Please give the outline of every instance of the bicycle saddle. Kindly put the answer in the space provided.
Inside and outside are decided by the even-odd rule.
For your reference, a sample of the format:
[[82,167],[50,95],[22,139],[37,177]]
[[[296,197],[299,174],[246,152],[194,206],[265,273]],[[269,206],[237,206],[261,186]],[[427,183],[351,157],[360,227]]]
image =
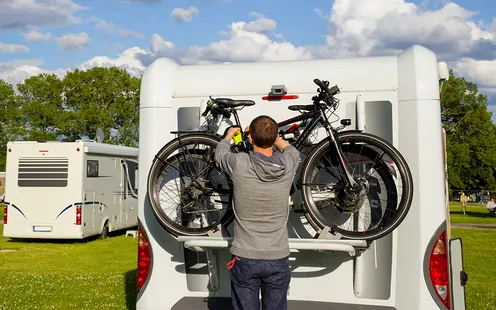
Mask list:
[[242,106],[250,106],[255,105],[255,102],[251,100],[235,100],[228,98],[218,98],[214,100],[214,103],[221,106],[231,108]]

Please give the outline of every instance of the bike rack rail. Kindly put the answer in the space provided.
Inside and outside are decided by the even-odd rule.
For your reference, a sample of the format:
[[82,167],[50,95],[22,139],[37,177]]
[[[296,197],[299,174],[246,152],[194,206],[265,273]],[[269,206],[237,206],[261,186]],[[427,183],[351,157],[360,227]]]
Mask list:
[[[362,240],[351,240],[341,239],[341,235],[334,235],[329,233],[329,229],[322,230],[317,238],[289,238],[289,246],[290,250],[303,250],[348,253],[351,257],[355,257],[358,253],[365,250],[369,247],[369,242]],[[193,236],[178,236],[177,240],[183,243],[184,248],[197,252],[205,252],[207,260],[209,281],[211,287],[215,292],[218,288],[219,282],[218,278],[216,252],[228,248],[232,245],[233,237],[227,236],[222,236],[220,229],[217,233],[209,234],[209,236],[203,236],[199,237]]]
[[[348,253],[351,257],[356,256],[357,253],[356,248],[365,249],[369,246],[366,241],[356,240],[336,240],[314,239],[309,239],[289,238],[289,248],[297,250],[331,251],[332,252],[341,252]],[[177,240],[184,243],[184,247],[197,252],[206,252],[214,250],[218,250],[228,248],[232,245],[233,237],[200,237],[180,236]]]

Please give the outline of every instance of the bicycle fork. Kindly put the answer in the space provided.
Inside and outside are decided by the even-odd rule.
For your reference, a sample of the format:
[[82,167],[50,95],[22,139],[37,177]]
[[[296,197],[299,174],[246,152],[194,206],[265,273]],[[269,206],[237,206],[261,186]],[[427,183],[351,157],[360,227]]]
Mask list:
[[351,188],[357,188],[357,183],[349,172],[342,152],[337,137],[334,133],[330,124],[326,124],[325,127],[329,139],[330,139],[333,150],[339,163],[339,167],[341,174],[344,178],[347,186]]

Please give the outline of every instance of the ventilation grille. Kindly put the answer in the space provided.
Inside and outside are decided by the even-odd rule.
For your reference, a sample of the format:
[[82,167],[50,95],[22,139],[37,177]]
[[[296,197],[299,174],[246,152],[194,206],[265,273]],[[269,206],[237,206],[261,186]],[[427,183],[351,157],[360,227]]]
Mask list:
[[25,157],[19,159],[18,178],[18,187],[66,187],[68,182],[68,159],[64,157]]

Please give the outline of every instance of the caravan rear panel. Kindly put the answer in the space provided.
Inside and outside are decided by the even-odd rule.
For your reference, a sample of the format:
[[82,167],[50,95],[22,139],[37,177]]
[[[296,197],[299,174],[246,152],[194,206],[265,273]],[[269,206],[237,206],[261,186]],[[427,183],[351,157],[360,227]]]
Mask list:
[[[7,172],[10,177],[6,190],[8,194],[5,204],[6,217],[3,233],[5,237],[22,238],[79,239],[109,231],[137,225],[137,195],[131,193],[138,190],[133,185],[137,166],[137,149],[103,144],[89,141],[65,142],[55,142],[17,141],[8,143]],[[129,166],[133,170],[128,173]]]
[[[409,213],[403,222],[393,233],[370,244],[341,240],[313,240],[304,234],[310,228],[301,214],[292,213],[288,227],[290,236],[292,278],[288,295],[288,309],[362,309],[393,310],[453,309],[453,294],[464,293],[459,289],[450,290],[449,275],[449,243],[446,237],[446,223],[447,219],[439,93],[439,82],[446,74],[444,65],[438,62],[435,54],[422,46],[413,46],[398,56],[345,59],[197,65],[180,65],[169,59],[161,58],[150,65],[143,76],[140,103],[140,188],[145,188],[150,164],[161,147],[174,137],[170,132],[177,130],[194,130],[201,127],[200,108],[210,96],[255,100],[256,106],[244,108],[239,114],[244,127],[256,116],[264,113],[279,121],[298,114],[286,108],[290,105],[311,103],[310,98],[317,92],[313,78],[325,79],[340,87],[340,104],[337,114],[341,118],[351,119],[351,129],[360,129],[381,136],[397,147],[407,160],[414,178],[414,199]],[[230,279],[225,264],[231,260],[229,249],[231,239],[223,236],[175,238],[164,229],[155,218],[145,191],[139,191],[139,235],[138,294],[137,309],[230,309]],[[285,85],[289,95],[298,95],[297,99],[274,101],[263,100],[274,85]],[[291,200],[297,202],[296,194]],[[358,119],[357,114],[365,117]]]

